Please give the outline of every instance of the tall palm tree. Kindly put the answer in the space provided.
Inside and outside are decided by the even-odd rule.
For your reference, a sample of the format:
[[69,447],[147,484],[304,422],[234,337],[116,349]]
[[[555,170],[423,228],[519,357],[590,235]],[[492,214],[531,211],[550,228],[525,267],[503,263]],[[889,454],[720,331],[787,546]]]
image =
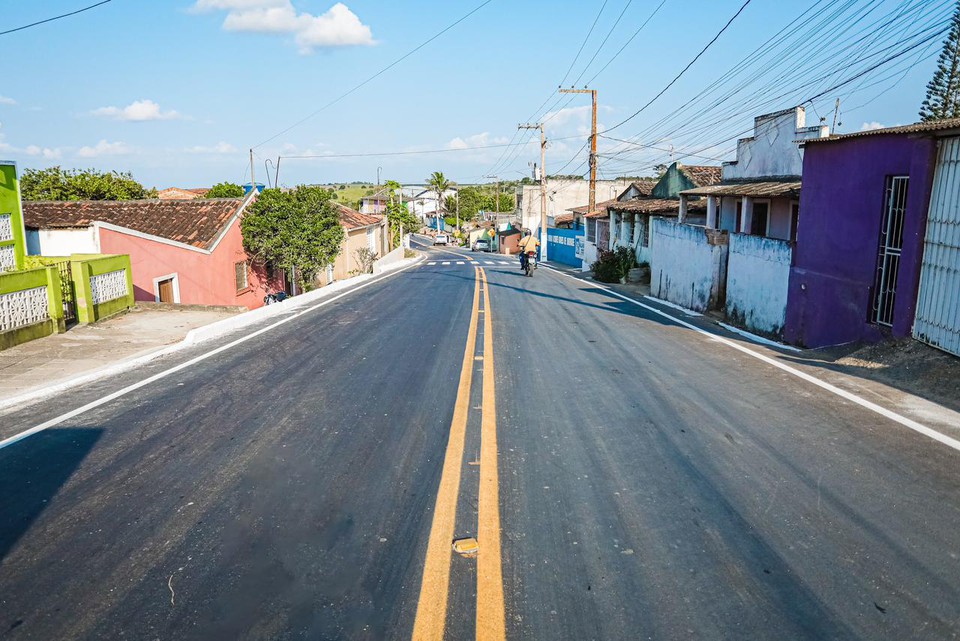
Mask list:
[[[443,193],[450,188],[451,182],[446,178],[442,172],[434,171],[426,181],[426,185],[434,191],[437,195],[437,217],[440,218],[443,202]],[[438,221],[438,232],[442,231],[439,226]]]

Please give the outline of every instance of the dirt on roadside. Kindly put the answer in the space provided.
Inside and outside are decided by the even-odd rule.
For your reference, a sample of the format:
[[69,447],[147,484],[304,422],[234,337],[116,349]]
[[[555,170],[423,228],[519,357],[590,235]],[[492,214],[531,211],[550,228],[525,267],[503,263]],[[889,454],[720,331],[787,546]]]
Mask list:
[[870,345],[824,350],[822,356],[833,355],[832,364],[833,368],[852,375],[875,380],[960,412],[960,358],[914,340],[907,338]]

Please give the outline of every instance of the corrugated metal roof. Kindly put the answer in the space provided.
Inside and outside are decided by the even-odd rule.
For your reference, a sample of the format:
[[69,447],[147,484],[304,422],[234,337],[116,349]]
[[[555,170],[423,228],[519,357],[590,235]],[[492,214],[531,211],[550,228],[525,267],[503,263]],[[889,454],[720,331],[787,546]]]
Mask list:
[[758,181],[754,182],[734,182],[695,188],[681,192],[682,195],[713,196],[744,196],[765,198],[783,196],[798,196],[801,188],[801,181]]
[[955,129],[960,131],[960,118],[916,123],[909,125],[875,129],[800,141],[805,144],[829,142],[854,138],[879,135],[894,135],[941,132]]

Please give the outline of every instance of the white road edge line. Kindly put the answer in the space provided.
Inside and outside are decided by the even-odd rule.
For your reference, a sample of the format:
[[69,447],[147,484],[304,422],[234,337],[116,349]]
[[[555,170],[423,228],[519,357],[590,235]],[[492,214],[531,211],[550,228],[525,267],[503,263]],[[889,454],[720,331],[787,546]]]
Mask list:
[[610,288],[598,283],[584,281],[547,265],[544,265],[547,269],[592,287],[601,289],[614,296],[632,303],[716,341],[775,367],[838,396],[863,407],[955,450],[960,452],[960,441],[869,401],[818,378],[782,363],[769,357],[675,317],[651,306],[619,293]]
[[802,351],[798,348],[765,338],[726,323],[717,321],[717,325],[731,332],[739,335],[753,342],[774,347],[778,349],[798,353]]
[[99,399],[37,425],[0,441],[1,450],[39,432],[43,431],[96,408],[200,362],[270,331],[299,317],[329,304],[337,300],[367,287],[385,280],[420,264],[420,260],[405,267],[390,271],[381,278],[370,280],[335,296],[326,299],[295,314],[287,316],[276,322],[203,354],[116,391]]

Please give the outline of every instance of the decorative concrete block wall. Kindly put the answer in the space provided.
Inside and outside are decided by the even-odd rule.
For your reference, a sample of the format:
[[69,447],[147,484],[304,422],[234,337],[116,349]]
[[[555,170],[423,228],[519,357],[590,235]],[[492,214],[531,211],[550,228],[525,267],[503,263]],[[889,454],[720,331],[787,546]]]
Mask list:
[[56,268],[47,267],[37,269],[0,273],[0,350],[15,345],[58,332],[65,331],[64,317],[59,274]]
[[135,306],[130,256],[126,255],[98,256],[90,257],[74,254],[71,258],[71,267],[76,295],[77,318],[80,323],[92,323]]

